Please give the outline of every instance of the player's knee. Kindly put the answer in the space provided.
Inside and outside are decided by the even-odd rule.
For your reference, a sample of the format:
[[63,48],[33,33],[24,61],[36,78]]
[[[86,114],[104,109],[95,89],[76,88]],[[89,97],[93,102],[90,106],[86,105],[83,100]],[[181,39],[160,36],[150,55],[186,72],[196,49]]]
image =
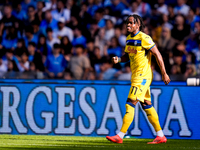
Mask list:
[[133,100],[129,98],[128,97],[127,102],[133,103],[131,104],[136,105],[138,101],[139,100]]
[[152,105],[151,101],[144,100],[144,102],[140,102],[140,104],[141,104],[143,109],[146,109],[152,107]]
[[147,105],[152,105],[151,101],[144,100],[144,104]]

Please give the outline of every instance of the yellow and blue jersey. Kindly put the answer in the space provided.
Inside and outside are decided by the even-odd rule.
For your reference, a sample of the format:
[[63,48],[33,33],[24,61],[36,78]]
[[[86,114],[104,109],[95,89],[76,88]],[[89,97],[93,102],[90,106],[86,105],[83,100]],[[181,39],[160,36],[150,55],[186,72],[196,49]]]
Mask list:
[[130,61],[130,65],[132,73],[131,82],[141,82],[142,79],[152,79],[151,60],[151,54],[149,50],[151,50],[155,45],[155,44],[150,36],[140,31],[138,33],[133,36],[131,36],[131,34],[128,35],[126,41],[125,53],[128,53]]

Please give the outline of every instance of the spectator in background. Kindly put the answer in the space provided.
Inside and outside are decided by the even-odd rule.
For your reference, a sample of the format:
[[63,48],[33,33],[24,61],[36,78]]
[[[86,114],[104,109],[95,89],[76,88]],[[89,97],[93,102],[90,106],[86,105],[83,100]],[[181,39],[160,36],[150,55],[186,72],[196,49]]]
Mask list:
[[64,24],[70,20],[70,14],[71,16],[70,10],[69,10],[65,8],[64,9],[64,4],[62,0],[58,0],[57,3],[57,8],[56,9],[52,11],[52,17],[53,15],[54,19],[59,20],[61,17],[64,18],[64,23],[63,21]]
[[29,67],[30,65],[29,70],[31,73],[35,73],[37,71],[36,68],[35,64],[32,62],[30,62],[30,63]]
[[91,39],[87,41],[86,44],[86,52],[85,50],[86,54],[86,56],[87,54],[90,59],[93,57],[94,57],[94,41]]
[[125,3],[120,2],[120,0],[111,0],[112,3],[111,8],[113,12],[113,13],[117,12],[121,12],[127,7],[123,4]]
[[110,19],[106,20],[106,25],[105,30],[106,28],[105,33],[105,37],[103,38],[107,41],[110,41],[112,37],[113,37],[115,33],[114,26],[114,21]]
[[36,12],[35,7],[31,5],[28,7],[27,15],[28,13],[28,17],[25,21],[24,19],[24,25],[26,26],[30,26],[33,20],[34,21],[39,21],[40,22],[38,18],[37,16],[36,18],[36,14],[35,16]]
[[72,16],[78,16],[78,15],[80,11],[80,6],[79,8],[76,4],[76,1],[74,0],[67,0],[66,3],[66,7],[69,11],[70,9],[71,15]]
[[96,46],[94,48],[94,57],[91,57],[93,58],[89,61],[91,61],[91,65],[97,74],[100,73],[100,66],[103,62],[102,57],[100,52],[100,48]]
[[105,57],[103,62],[101,66],[100,67],[101,72],[99,73],[98,78],[100,80],[111,80],[115,78],[114,76],[117,71],[114,67],[113,69],[113,65],[109,57]]
[[129,15],[136,14],[140,15],[138,11],[138,3],[135,1],[133,1],[128,9],[124,9],[122,12],[122,15]]
[[60,40],[56,37],[53,37],[53,33],[52,28],[48,27],[46,30],[47,36],[47,43],[51,48],[52,50],[53,48],[53,46],[55,43],[60,44]]
[[162,14],[161,19],[161,21],[162,27],[166,27],[170,29],[170,31],[173,27],[173,25],[169,23],[168,16],[166,14]]
[[[46,56],[51,54],[52,52],[52,51],[51,47],[47,44],[46,39],[46,37],[45,36],[41,34],[38,39],[37,50],[38,52],[42,54],[42,56],[45,56],[46,58]],[[45,62],[44,60],[43,62]]]
[[[13,60],[8,60],[7,66],[8,70],[7,71],[11,74],[15,72],[19,72],[19,70],[15,61]],[[14,77],[15,75],[16,74],[12,75],[8,75]]]
[[157,12],[162,15],[163,14],[168,15],[169,14],[167,6],[165,3],[165,0],[157,0],[158,5],[157,3],[158,6],[156,6],[157,8]]
[[195,34],[195,32],[191,31],[190,35],[186,41],[186,48],[187,52],[191,52],[193,49],[198,48],[198,43],[197,38],[198,40],[198,36],[199,35]]
[[66,57],[64,58],[68,61],[70,61],[70,59],[72,55],[72,47],[73,47],[71,42],[70,42],[68,37],[66,36],[64,36],[61,40],[61,53]]
[[84,55],[83,54],[84,47],[81,45],[76,45],[75,49],[76,55],[72,56],[71,60],[70,58],[69,67],[70,71],[71,71],[74,78],[74,79],[79,80],[83,79],[84,81],[87,78],[90,67],[90,62],[88,58]]
[[85,49],[86,45],[86,39],[82,34],[82,32],[81,27],[77,26],[78,27],[75,27],[74,31],[74,35],[75,37],[73,41],[72,42],[73,47],[74,46],[79,45],[83,45]]
[[[87,13],[88,8],[86,3],[84,3],[81,5],[81,9],[78,15],[79,15],[80,18],[82,23],[83,23],[84,26],[86,26],[91,23],[92,18],[90,14],[89,13],[88,11]],[[94,16],[93,14],[92,16]],[[95,15],[95,12],[94,13]]]
[[5,5],[4,8],[4,15],[1,21],[0,22],[0,36],[6,37],[4,36],[6,36],[6,32],[4,32],[7,28],[11,27],[15,27],[15,22],[16,24],[17,20],[12,14],[12,6],[10,5]]
[[177,0],[177,5],[174,9],[175,16],[176,15],[181,14],[185,16],[187,16],[188,13],[190,8],[189,6],[185,4],[186,2],[186,0]]
[[[182,66],[184,67],[181,68],[183,73],[185,73],[187,70],[187,65],[190,64],[195,65],[195,54],[191,52],[190,52],[186,54],[186,58],[184,62],[182,62]],[[195,68],[195,72],[196,74],[196,70]]]
[[168,13],[169,24],[170,22],[173,26],[175,18],[174,9],[173,5],[168,5],[168,9],[169,15]]
[[193,49],[192,52],[195,54],[196,58],[195,63],[197,71],[197,74],[200,75],[200,39],[198,39],[198,48]]
[[115,36],[116,36],[121,47],[125,47],[126,43],[126,37],[123,33],[122,35],[121,28],[122,27],[118,26],[116,27],[115,28]]
[[71,16],[71,17],[70,21],[66,24],[66,26],[72,29],[73,30],[74,30],[76,26],[80,25],[81,22],[79,21],[81,20],[79,16]]
[[41,32],[39,25],[40,27],[40,22],[36,20],[32,21],[31,25],[33,29],[33,33],[34,37],[36,37],[38,40],[39,35],[42,34],[42,30]]
[[57,27],[57,23],[58,23],[56,19],[53,18],[50,10],[47,10],[45,13],[45,17],[42,21],[40,25],[40,28],[45,36],[46,32],[45,32],[48,27],[52,29],[58,28]]
[[64,74],[64,80],[72,80],[73,78],[72,77],[72,73],[70,71],[66,71]]
[[[139,14],[144,18],[145,25],[150,28],[145,28],[145,33],[152,34],[152,36],[156,42],[165,62],[167,72],[171,72],[171,67],[178,66],[178,67],[183,75],[188,76],[195,69],[191,69],[194,63],[197,68],[196,73],[200,74],[199,44],[198,44],[200,37],[200,21],[198,8],[194,9],[198,5],[195,5],[197,1],[187,1],[188,7],[186,4],[186,0],[177,0],[177,5],[174,9],[173,3],[163,0],[146,1],[140,0],[104,0],[86,0],[82,1],[68,0],[46,0],[49,2],[44,1],[31,0],[22,0],[18,1],[10,0],[6,0],[1,10],[3,10],[3,18],[0,22],[0,55],[13,55],[15,57],[21,62],[21,58],[22,54],[27,53],[27,49],[28,43],[33,41],[36,45],[34,48],[34,52],[29,53],[28,59],[34,71],[44,70],[44,66],[45,58],[49,56],[49,52],[46,53],[46,49],[52,49],[54,44],[61,43],[61,55],[64,55],[65,60],[70,61],[74,52],[73,46],[80,44],[84,45],[85,49],[82,54],[89,59],[92,67],[88,74],[89,77],[85,77],[85,79],[95,79],[95,75],[101,72],[100,67],[107,68],[109,73],[111,71],[111,78],[116,79],[112,72],[116,66],[108,67],[108,64],[103,64],[104,60],[104,55],[108,55],[115,53],[122,52],[125,45],[127,32],[125,20],[127,15],[135,13]],[[196,59],[195,57],[196,62],[190,62],[191,52],[195,53]],[[104,45],[108,45],[111,49],[107,48],[108,52],[104,54]],[[8,60],[5,56],[3,58],[3,63],[10,61],[11,56]],[[120,45],[116,44],[116,39],[112,39],[115,35]],[[15,66],[19,67],[20,71],[20,63],[15,63]],[[6,53],[6,51],[10,51],[11,49],[13,54]],[[63,18],[60,24],[58,22],[59,18]],[[40,34],[46,35],[39,38],[38,38]],[[121,10],[122,6],[127,9]],[[185,78],[179,77],[182,81]],[[158,18],[162,18],[160,23]],[[14,65],[10,62],[10,67]],[[106,71],[102,71],[102,76]],[[2,14],[0,11],[0,20]],[[153,6],[151,11],[150,5]],[[170,29],[172,30],[171,35],[170,34]],[[69,79],[73,79],[70,75]],[[44,2],[46,6],[44,8]],[[155,69],[157,71],[157,65]],[[67,28],[70,30],[65,30]],[[45,37],[47,38],[45,42]],[[187,65],[189,69],[187,70]]]
[[19,68],[19,62],[16,56],[14,56],[13,51],[11,49],[7,49],[6,52],[5,56],[3,58],[4,63],[7,65],[8,65],[8,61],[10,61],[10,60],[15,62],[15,63],[17,67],[18,70]]
[[45,6],[44,10],[51,10],[49,11],[54,10],[57,8],[57,0],[49,0],[51,1],[47,1],[45,2]]
[[21,4],[21,6],[24,11],[28,11],[29,6],[34,6],[32,7],[36,8],[36,2],[32,0],[23,0]]
[[99,6],[95,5],[94,0],[87,0],[88,4],[88,7],[87,12],[92,16],[94,16],[95,12],[98,8],[98,7]]
[[68,36],[70,41],[74,40],[73,39],[73,35],[74,37],[73,32],[70,28],[69,28],[65,26],[65,20],[62,16],[60,19],[59,17],[58,24],[58,28],[54,30],[54,35],[52,35],[56,38],[60,39],[64,36]]
[[21,56],[21,59],[19,63],[19,70],[20,72],[29,71],[29,64],[28,57],[28,53],[24,52]]
[[33,42],[29,42],[28,45],[28,50],[29,56],[28,58],[29,62],[33,62],[35,65],[36,71],[44,71],[44,66],[42,60],[42,55],[38,52],[36,50],[36,44]]
[[149,17],[151,13],[151,8],[149,4],[144,2],[141,0],[136,0],[138,4],[138,7],[137,11],[141,16],[142,17]]
[[197,38],[198,41],[200,38],[200,20],[199,22],[195,22],[194,32]]
[[185,81],[188,77],[194,77],[196,74],[196,68],[194,64],[187,64],[185,73],[184,74]]
[[96,75],[94,71],[91,71],[88,73],[87,80],[95,80],[96,79]]
[[103,28],[101,28],[98,33],[98,34],[95,38],[95,44],[94,45],[98,47],[99,47],[100,51],[100,55],[103,56],[104,54],[104,47],[106,43],[106,40],[104,39],[105,35],[105,29]]
[[11,49],[13,52],[17,44],[17,32],[13,26],[10,27],[7,27],[6,32],[7,32],[6,36],[2,39],[2,43],[1,44],[4,48],[9,49]]
[[172,49],[175,45],[176,44],[176,40],[171,37],[171,32],[169,28],[165,27],[163,27],[162,31],[161,36],[158,41],[158,49],[159,49],[161,53],[169,54],[172,50]]
[[25,10],[23,10],[21,4],[18,2],[16,2],[12,5],[14,6],[14,10],[12,12],[13,16],[18,19],[21,20],[26,20],[27,19],[27,15]]
[[0,21],[3,17],[2,12],[0,10]]
[[176,43],[177,43],[176,40],[171,37],[171,32],[169,28],[165,27],[162,30],[161,36],[158,41],[158,45],[157,45],[159,50],[162,55],[166,68],[166,71],[169,72],[171,68],[170,67],[171,64],[173,64],[173,54],[172,50]]
[[41,24],[41,21],[45,18],[45,14],[43,10],[45,7],[45,2],[41,1],[38,1],[37,4],[37,9],[36,7],[37,12],[36,15],[40,22]]
[[173,81],[178,81],[176,80],[180,81],[184,79],[184,77],[181,73],[181,69],[179,65],[175,64],[173,65],[172,66],[170,72],[170,79]]
[[28,26],[27,28],[26,26],[25,33],[25,38],[24,36],[25,45],[28,46],[28,43],[31,42],[37,43],[38,42],[38,38],[32,34],[34,34],[34,32],[32,26]]
[[108,43],[110,44],[105,47],[104,55],[111,55],[112,54],[116,56],[121,57],[122,55],[122,49],[119,44],[117,37],[112,37],[110,42]]
[[18,58],[25,52],[27,52],[27,48],[26,48],[24,39],[18,39],[16,49],[15,47],[14,53],[17,58]]
[[196,22],[200,22],[200,16],[195,15],[195,10],[194,9],[190,9],[188,14],[187,17],[187,23],[190,24],[192,30],[194,31],[195,23]]
[[[167,15],[163,14],[161,16],[160,14],[159,21],[158,19],[159,23],[155,23],[155,28],[151,31],[152,37],[155,42],[159,42],[158,41],[161,35],[162,29],[165,27],[169,28],[170,30],[174,27],[168,22],[168,18]],[[152,20],[155,21],[157,20]]]
[[2,78],[3,74],[1,74],[7,72],[7,66],[3,61],[1,56],[0,58],[0,75]]
[[67,63],[64,57],[60,54],[61,48],[59,44],[54,44],[53,51],[53,53],[47,57],[45,64],[46,69],[46,73],[47,73],[49,78],[62,78],[64,75],[65,68],[67,65]]
[[174,64],[178,66],[179,68],[180,66],[180,72],[183,74],[185,70],[185,68],[184,70],[185,66],[183,66],[182,62],[183,64],[183,52],[182,52],[178,50],[174,50],[173,53],[173,60]]
[[129,80],[130,82],[131,78],[131,74],[132,76],[130,65],[130,63],[126,63],[123,69],[119,71],[116,73],[115,72],[115,77],[117,77],[117,80]]
[[103,19],[103,14],[104,10],[103,9],[100,9],[96,10],[93,18],[97,23],[100,28],[105,27],[106,23],[104,17]]
[[152,62],[151,67],[153,74],[153,81],[161,81],[162,79],[161,74],[160,76],[160,72],[159,74],[155,69],[156,67],[156,63],[154,62]]
[[181,41],[185,40],[185,39],[190,33],[190,26],[186,24],[185,23],[185,19],[183,15],[177,15],[175,19],[175,24],[171,32],[172,33],[172,37],[177,40],[181,42]]
[[[82,30],[86,32],[84,32],[83,32],[84,36],[88,39],[94,39],[95,37],[98,33],[99,29],[97,23],[93,20],[90,25],[89,29],[87,30],[86,28],[86,31],[84,30]],[[88,31],[90,32],[88,33],[87,31]]]

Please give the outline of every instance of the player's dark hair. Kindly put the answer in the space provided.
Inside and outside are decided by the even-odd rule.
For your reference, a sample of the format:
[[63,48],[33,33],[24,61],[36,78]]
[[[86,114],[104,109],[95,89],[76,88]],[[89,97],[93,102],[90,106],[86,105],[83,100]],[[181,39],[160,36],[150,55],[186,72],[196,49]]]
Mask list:
[[139,26],[139,30],[142,31],[144,30],[145,26],[144,22],[143,21],[142,17],[140,17],[140,16],[136,14],[131,14],[133,15],[129,15],[126,20],[126,23],[130,17],[133,17],[134,19],[134,23],[137,23]]

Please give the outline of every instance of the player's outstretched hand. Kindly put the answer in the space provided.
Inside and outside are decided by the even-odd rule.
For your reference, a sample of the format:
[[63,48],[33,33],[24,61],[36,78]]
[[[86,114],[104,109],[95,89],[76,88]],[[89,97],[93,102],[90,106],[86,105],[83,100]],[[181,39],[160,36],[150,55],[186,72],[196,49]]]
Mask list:
[[166,85],[169,84],[170,80],[171,81],[168,75],[167,74],[163,74],[165,75],[162,75],[162,79]]
[[118,57],[116,55],[114,58],[113,56],[111,60],[113,64],[119,63],[118,62]]

